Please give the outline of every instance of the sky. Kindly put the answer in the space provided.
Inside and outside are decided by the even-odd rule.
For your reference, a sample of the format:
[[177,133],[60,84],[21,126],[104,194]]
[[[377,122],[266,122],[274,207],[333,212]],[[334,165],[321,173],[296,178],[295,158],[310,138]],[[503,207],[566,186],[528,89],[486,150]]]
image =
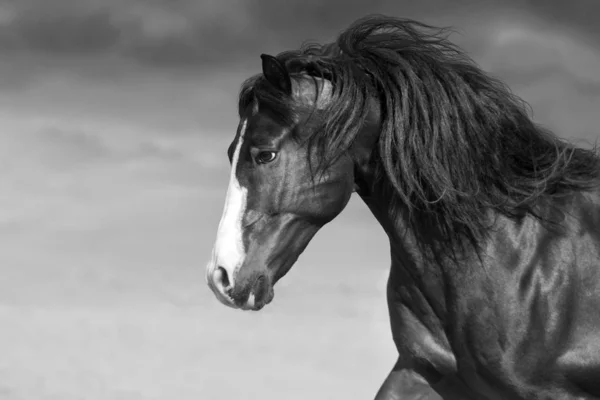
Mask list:
[[360,200],[354,198],[343,214],[320,231],[292,271],[277,285],[275,301],[258,314],[227,309],[217,302],[204,283],[204,273],[223,205],[229,169],[226,150],[237,128],[237,92],[243,80],[260,71],[259,55],[296,48],[305,40],[330,41],[353,20],[368,13],[384,13],[456,28],[451,40],[463,47],[482,68],[507,82],[512,90],[531,104],[534,119],[560,135],[583,144],[597,139],[600,99],[600,28],[595,18],[600,12],[600,3],[594,0],[402,1],[150,0],[0,0],[0,165],[3,183],[0,198],[0,354],[0,399],[145,399],[232,398],[289,398],[372,397],[394,359],[384,295],[389,260],[385,235]]

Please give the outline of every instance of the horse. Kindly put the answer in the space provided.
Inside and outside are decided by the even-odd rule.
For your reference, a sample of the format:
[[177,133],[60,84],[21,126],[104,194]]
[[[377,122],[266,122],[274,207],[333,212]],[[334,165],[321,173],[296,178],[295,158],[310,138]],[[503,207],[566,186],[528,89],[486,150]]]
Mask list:
[[329,44],[308,43],[277,55],[261,54],[262,72],[242,83],[238,102],[239,126],[227,153],[232,168],[224,207],[205,280],[221,304],[238,309],[258,311],[274,299],[273,286],[288,272],[318,230],[342,212],[354,192],[364,201],[389,238],[391,264],[387,284],[387,305],[397,360],[375,395],[376,400],[409,399],[600,399],[600,157],[595,145],[588,149],[562,139],[532,120],[529,106],[501,81],[489,75],[448,38],[452,31],[413,20],[370,14],[355,21]]

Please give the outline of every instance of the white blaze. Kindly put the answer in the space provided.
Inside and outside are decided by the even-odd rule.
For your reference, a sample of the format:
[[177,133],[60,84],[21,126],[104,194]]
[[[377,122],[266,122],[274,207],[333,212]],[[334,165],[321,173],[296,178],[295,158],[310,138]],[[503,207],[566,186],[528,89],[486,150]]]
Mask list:
[[242,220],[246,207],[247,189],[241,186],[236,176],[236,170],[247,124],[247,120],[243,120],[238,141],[236,145],[232,160],[230,178],[223,213],[218,228],[216,241],[213,250],[212,259],[207,271],[207,278],[210,279],[208,275],[212,274],[217,267],[221,267],[226,270],[231,286],[234,282],[234,272],[242,263],[245,257],[245,251],[243,243],[242,230]]

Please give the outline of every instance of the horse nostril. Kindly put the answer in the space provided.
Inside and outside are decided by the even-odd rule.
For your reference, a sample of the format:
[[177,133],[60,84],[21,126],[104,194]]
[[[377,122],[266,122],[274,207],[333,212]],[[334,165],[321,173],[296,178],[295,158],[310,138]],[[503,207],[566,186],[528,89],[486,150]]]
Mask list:
[[230,285],[230,281],[227,272],[224,268],[219,266],[215,271],[215,277],[214,275],[215,282],[219,283],[223,288],[227,289]]

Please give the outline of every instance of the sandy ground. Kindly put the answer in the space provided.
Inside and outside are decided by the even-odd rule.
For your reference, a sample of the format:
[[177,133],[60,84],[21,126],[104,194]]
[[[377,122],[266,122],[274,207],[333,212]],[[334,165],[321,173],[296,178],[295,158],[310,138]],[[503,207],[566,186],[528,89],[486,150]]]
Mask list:
[[[0,399],[182,399],[306,399],[363,399],[372,396],[393,356],[384,313],[375,310],[380,297],[366,292],[352,298],[353,307],[345,297],[352,288],[347,287],[331,294],[321,293],[306,302],[300,290],[288,292],[277,304],[261,313],[239,313],[211,303],[208,295],[202,295],[205,305],[175,305],[157,302],[153,304],[101,306],[36,305],[0,306],[0,342],[3,348],[0,360]],[[338,294],[338,299],[321,305],[322,299]]]
[[[394,361],[394,351],[388,326],[384,294],[387,266],[381,262],[369,268],[359,266],[369,263],[369,252],[348,253],[347,248],[385,250],[382,234],[369,238],[361,237],[361,227],[352,228],[337,222],[319,234],[295,268],[277,285],[275,301],[259,313],[231,310],[217,302],[204,283],[202,262],[168,266],[159,262],[150,250],[141,251],[115,231],[112,241],[105,238],[104,250],[111,249],[119,256],[117,242],[137,253],[120,263],[88,247],[75,251],[78,242],[73,238],[62,237],[63,244],[45,241],[47,247],[37,246],[34,251],[47,251],[49,265],[39,264],[40,256],[20,249],[5,252],[0,270],[0,400],[84,400],[291,399],[363,399],[372,397]],[[334,241],[342,229],[349,238],[344,244]],[[149,231],[144,238],[154,243],[156,234]]]

